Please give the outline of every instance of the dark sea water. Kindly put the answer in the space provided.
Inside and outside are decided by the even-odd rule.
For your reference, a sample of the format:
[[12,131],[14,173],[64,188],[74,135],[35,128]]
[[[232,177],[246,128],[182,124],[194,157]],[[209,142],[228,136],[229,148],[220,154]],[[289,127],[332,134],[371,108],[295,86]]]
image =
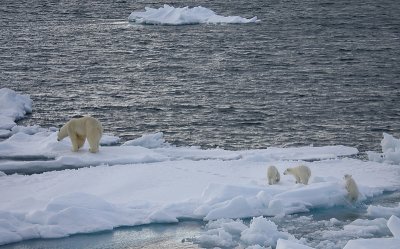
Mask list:
[[[272,146],[326,145],[339,144],[357,147],[360,151],[379,150],[383,132],[400,136],[400,2],[395,0],[339,0],[191,1],[110,1],[104,0],[92,1],[21,1],[1,0],[0,8],[0,85],[30,95],[34,102],[34,113],[20,123],[24,125],[59,126],[75,114],[90,114],[102,120],[106,132],[120,136],[125,140],[138,137],[142,134],[163,131],[168,142],[178,145],[197,145],[208,148],[217,146],[228,149],[261,148]],[[221,15],[237,15],[248,18],[256,16],[262,21],[256,24],[232,25],[143,26],[128,23],[127,18],[132,11],[143,10],[145,6],[160,8],[165,2],[177,7],[202,5]]]
[[[313,144],[317,146],[341,144],[356,147],[361,151],[379,150],[383,131],[400,137],[400,0],[282,0],[245,1],[233,0],[167,1],[155,0],[121,1],[101,0],[22,1],[0,0],[0,87],[6,87],[31,96],[34,102],[34,112],[19,123],[23,125],[60,126],[75,114],[89,114],[101,119],[106,132],[120,136],[124,140],[136,138],[146,133],[163,132],[168,142],[177,145],[197,145],[206,148],[219,147],[235,150],[253,148],[297,146]],[[197,247],[191,244],[182,244],[181,239],[190,238],[201,229],[199,224],[180,222],[179,226],[156,226],[125,229],[91,235],[79,235],[59,240],[37,240],[10,245],[9,248],[158,248]],[[127,18],[132,11],[142,10],[146,7],[160,7],[165,3],[178,7],[202,5],[221,15],[237,15],[248,18],[256,16],[262,21],[256,24],[236,25],[145,26],[128,23]]]

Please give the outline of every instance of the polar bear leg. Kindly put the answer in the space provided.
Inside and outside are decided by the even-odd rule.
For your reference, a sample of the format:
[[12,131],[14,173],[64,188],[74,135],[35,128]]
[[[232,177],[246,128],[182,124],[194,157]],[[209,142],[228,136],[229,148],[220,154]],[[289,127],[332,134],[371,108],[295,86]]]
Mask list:
[[70,138],[72,145],[72,150],[73,152],[77,152],[79,149],[78,142],[79,140],[78,135],[72,128],[70,124],[67,128],[68,135]]
[[77,152],[79,149],[78,142],[79,140],[77,135],[75,134],[71,134],[69,135],[72,145],[72,150],[73,152]]
[[85,136],[77,136],[78,140],[77,142],[78,148],[78,149],[82,148],[85,142],[86,138]]
[[99,146],[101,135],[101,134],[94,132],[89,132],[91,133],[87,134],[87,139],[90,147],[89,150],[90,152],[95,153],[99,151]]
[[311,172],[309,168],[305,166],[304,165],[301,169],[301,182],[306,185],[307,185],[311,175]]

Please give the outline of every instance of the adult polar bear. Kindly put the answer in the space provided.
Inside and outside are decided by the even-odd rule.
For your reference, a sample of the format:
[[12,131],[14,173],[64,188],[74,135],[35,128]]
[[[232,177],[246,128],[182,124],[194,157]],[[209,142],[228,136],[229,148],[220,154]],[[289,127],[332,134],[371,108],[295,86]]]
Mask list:
[[92,117],[88,116],[78,116],[74,117],[63,126],[61,128],[58,133],[58,141],[60,141],[66,137],[69,136],[71,140],[72,144],[72,151],[77,152],[84,144],[87,138],[90,148],[89,149],[90,152],[95,153],[99,151],[99,145],[103,130],[101,123],[96,119]]

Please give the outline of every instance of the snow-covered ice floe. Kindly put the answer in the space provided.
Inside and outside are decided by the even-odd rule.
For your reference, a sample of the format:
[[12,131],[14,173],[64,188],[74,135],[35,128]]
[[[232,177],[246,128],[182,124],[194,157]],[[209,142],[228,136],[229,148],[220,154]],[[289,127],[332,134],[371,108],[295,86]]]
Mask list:
[[[312,147],[292,148],[285,149],[275,148],[270,148],[261,150],[229,151],[221,149],[217,149],[205,150],[198,147],[175,147],[164,141],[162,133],[148,134],[134,140],[126,142],[121,146],[112,146],[102,147],[100,153],[94,154],[88,152],[88,144],[86,143],[81,151],[77,152],[71,152],[71,140],[67,139],[57,142],[57,132],[45,130],[32,134],[22,132],[18,132],[4,141],[0,143],[0,158],[10,160],[0,163],[0,171],[9,172],[38,172],[51,169],[75,168],[105,164],[109,165],[124,164],[148,163],[165,161],[186,160],[196,161],[203,160],[220,160],[224,161],[244,159],[251,161],[299,160],[310,160],[331,159],[349,155],[357,154],[358,150],[350,147],[340,146]],[[102,137],[101,144],[115,143],[113,136],[106,135]],[[37,159],[35,160],[20,160],[22,159]]]
[[214,11],[200,6],[191,8],[189,7],[176,8],[168,5],[164,5],[164,6],[157,9],[155,8],[146,7],[144,12],[138,11],[132,12],[128,18],[129,21],[144,24],[174,25],[200,24],[211,23],[209,24],[224,23],[234,24],[253,23],[259,21],[256,16],[249,19],[238,16],[225,16],[217,15]]
[[[358,203],[387,191],[399,190],[399,165],[355,159],[350,157],[358,153],[358,149],[342,146],[283,148],[271,148],[254,150],[231,151],[220,149],[202,149],[198,147],[176,147],[165,141],[162,133],[148,134],[118,146],[102,146],[99,153],[90,153],[86,144],[79,152],[72,153],[69,139],[57,142],[56,131],[22,129],[0,143],[0,170],[9,174],[0,173],[0,245],[35,238],[57,238],[79,233],[88,233],[113,229],[117,227],[156,223],[174,223],[186,218],[209,221],[207,233],[197,238],[199,244],[215,242],[215,246],[229,246],[239,242],[251,248],[292,248],[296,244],[305,249],[303,241],[280,229],[269,217],[284,217],[290,214],[310,211],[315,209],[358,205],[348,200],[343,179],[343,174],[351,174],[357,183],[360,191]],[[286,168],[306,164],[312,173],[309,185],[295,184],[295,179],[282,173]],[[378,218],[366,224],[359,221],[344,229],[344,233],[359,231],[360,226],[364,227],[362,231],[371,232],[370,224],[384,230],[386,219]],[[275,185],[268,185],[266,172],[268,165],[274,165],[281,172],[281,181]],[[397,240],[398,222],[393,218],[388,226]],[[59,169],[38,174],[24,175],[10,174],[16,172],[42,172],[48,169]],[[241,218],[253,219],[248,226],[242,223]],[[112,141],[114,137],[105,137],[105,145]],[[324,236],[340,236],[339,232]],[[389,238],[384,242],[389,244],[394,239]]]

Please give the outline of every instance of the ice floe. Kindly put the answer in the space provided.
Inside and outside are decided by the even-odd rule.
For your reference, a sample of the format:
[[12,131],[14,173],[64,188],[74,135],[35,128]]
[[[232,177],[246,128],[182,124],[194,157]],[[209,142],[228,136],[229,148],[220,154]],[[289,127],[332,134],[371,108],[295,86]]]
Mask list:
[[256,16],[249,19],[238,16],[224,16],[218,15],[213,11],[209,9],[199,6],[191,8],[189,7],[174,7],[165,4],[163,7],[158,8],[154,8],[146,7],[144,11],[136,11],[131,13],[128,18],[129,21],[144,24],[176,25],[198,24],[209,23],[228,23],[232,24],[253,23],[258,21]]
[[[355,148],[341,146],[281,148],[230,151],[222,149],[204,149],[197,147],[179,147],[169,144],[163,137],[162,133],[148,134],[120,145],[102,146],[97,154],[89,153],[87,145],[79,152],[72,152],[69,138],[57,143],[56,130],[37,127],[17,127],[12,135],[0,143],[0,170],[9,174],[0,173],[0,245],[35,238],[57,238],[79,233],[88,233],[112,229],[122,226],[134,226],[144,224],[178,222],[183,219],[196,219],[208,222],[206,233],[197,238],[198,243],[224,247],[240,245],[251,248],[305,248],[304,241],[277,227],[270,217],[283,217],[292,214],[321,209],[352,206],[388,191],[399,191],[399,165],[395,163],[368,161],[352,158],[359,151]],[[351,234],[347,248],[357,248],[369,237],[372,245],[379,236],[391,236],[390,231],[396,238],[381,238],[389,247],[397,240],[399,228],[398,220],[392,217],[386,226],[387,220],[377,217],[373,220],[357,220],[336,231],[325,231],[315,235],[328,239]],[[293,177],[283,175],[278,185],[268,185],[266,171],[269,165],[274,165],[282,173],[286,168],[306,164],[312,171],[309,185],[295,184]],[[343,174],[351,174],[358,184],[361,197],[356,204],[347,202]],[[3,95],[2,103],[21,103],[15,92],[2,90],[7,93]],[[115,144],[120,140],[112,135],[103,137],[102,144]],[[370,206],[368,212],[371,217],[385,208]],[[397,214],[397,208],[386,209],[385,219],[390,214]],[[25,106],[12,119],[24,114]],[[239,219],[251,219],[249,225]],[[361,236],[365,240],[352,240]],[[331,225],[337,221],[327,221]],[[13,174],[17,172],[28,174]]]

